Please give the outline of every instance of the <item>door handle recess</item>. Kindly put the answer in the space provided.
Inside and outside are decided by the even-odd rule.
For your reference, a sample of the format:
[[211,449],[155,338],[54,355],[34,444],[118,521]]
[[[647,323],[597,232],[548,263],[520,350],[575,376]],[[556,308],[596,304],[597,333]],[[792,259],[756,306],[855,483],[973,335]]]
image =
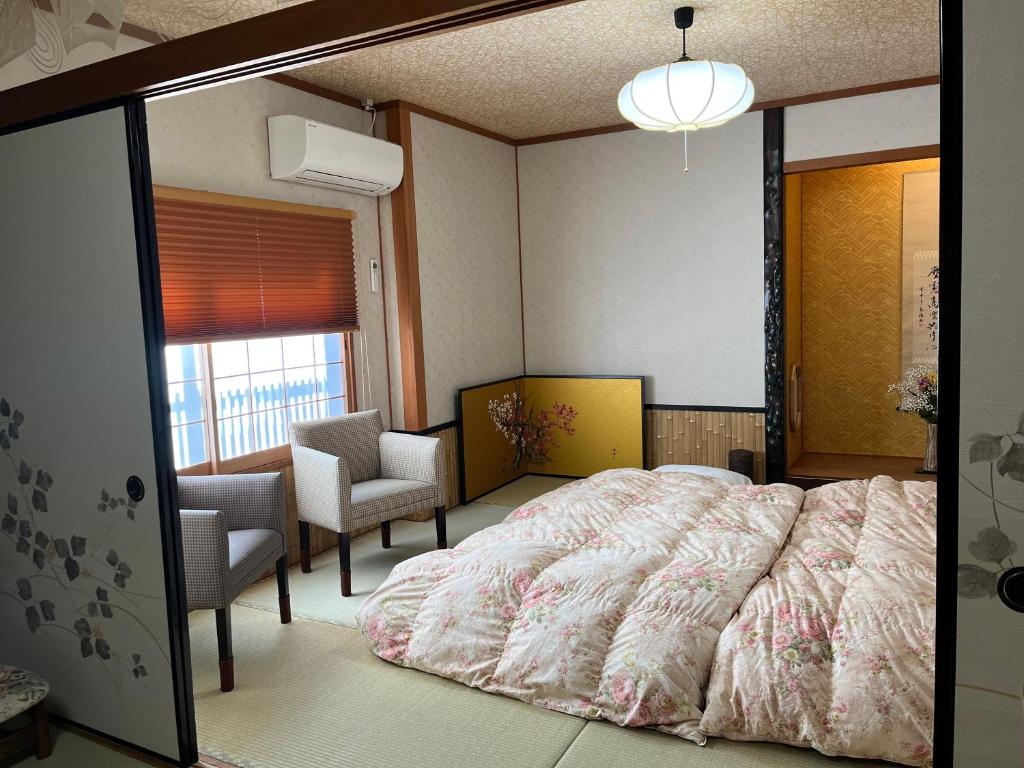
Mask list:
[[126,485],[126,491],[130,499],[136,502],[141,501],[145,495],[145,488],[143,482],[138,476],[133,475],[128,478]]
[[1004,571],[997,583],[997,593],[1001,601],[1010,609],[1024,614],[1024,566],[1017,566]]

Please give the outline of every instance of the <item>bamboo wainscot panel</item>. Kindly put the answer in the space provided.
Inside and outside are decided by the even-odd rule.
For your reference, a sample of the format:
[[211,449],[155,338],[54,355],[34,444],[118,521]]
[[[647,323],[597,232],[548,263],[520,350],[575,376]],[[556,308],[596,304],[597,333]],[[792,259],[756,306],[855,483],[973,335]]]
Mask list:
[[647,425],[647,442],[646,459],[649,469],[665,464],[692,464],[728,468],[728,451],[739,448],[753,450],[755,458],[755,483],[765,483],[765,422],[763,413],[651,409],[646,411]]

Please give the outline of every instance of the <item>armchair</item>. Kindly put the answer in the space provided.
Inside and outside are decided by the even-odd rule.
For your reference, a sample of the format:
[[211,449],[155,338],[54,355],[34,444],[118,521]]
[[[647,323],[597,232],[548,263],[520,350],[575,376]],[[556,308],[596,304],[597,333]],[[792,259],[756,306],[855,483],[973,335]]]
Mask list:
[[216,614],[221,690],[227,692],[234,688],[234,673],[230,623],[230,606],[234,598],[259,578],[272,565],[276,566],[281,623],[289,623],[291,619],[287,574],[286,504],[283,483],[279,473],[178,477],[178,491],[184,556],[188,610],[213,609]]
[[302,572],[310,572],[310,523],[338,532],[341,588],[342,596],[351,596],[350,532],[362,527],[380,524],[383,548],[390,548],[390,521],[433,506],[438,548],[446,548],[444,471],[440,440],[436,438],[384,431],[379,411],[373,410],[292,424],[292,450],[298,513]]

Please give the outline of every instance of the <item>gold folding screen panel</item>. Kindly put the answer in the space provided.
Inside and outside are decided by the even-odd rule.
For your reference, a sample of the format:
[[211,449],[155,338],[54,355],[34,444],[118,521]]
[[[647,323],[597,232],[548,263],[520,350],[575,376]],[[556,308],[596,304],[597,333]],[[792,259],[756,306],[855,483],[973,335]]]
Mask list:
[[460,390],[459,395],[463,465],[463,498],[468,501],[526,474],[539,474],[584,477],[606,469],[644,466],[643,377],[524,376]]

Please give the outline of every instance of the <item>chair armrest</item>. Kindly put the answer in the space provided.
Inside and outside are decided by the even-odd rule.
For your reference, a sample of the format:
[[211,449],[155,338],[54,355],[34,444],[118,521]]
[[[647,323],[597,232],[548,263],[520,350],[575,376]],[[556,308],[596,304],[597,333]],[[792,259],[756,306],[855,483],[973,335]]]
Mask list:
[[292,455],[296,489],[296,500],[299,519],[336,531],[344,530],[341,523],[350,519],[351,493],[351,481],[349,469],[343,458],[310,448],[292,444]]
[[380,448],[382,477],[418,481],[433,484],[438,490],[434,506],[439,506],[445,503],[445,485],[444,458],[439,438],[392,432],[385,432],[380,435]]
[[284,485],[280,472],[225,475],[178,477],[179,506],[184,509],[218,510],[223,514],[225,529],[229,531],[248,529],[268,529],[277,531],[286,537],[286,506]]
[[216,510],[183,510],[180,514],[186,583],[188,609],[221,608],[227,604],[226,593],[227,578],[229,570],[229,556],[227,532],[223,514]]

